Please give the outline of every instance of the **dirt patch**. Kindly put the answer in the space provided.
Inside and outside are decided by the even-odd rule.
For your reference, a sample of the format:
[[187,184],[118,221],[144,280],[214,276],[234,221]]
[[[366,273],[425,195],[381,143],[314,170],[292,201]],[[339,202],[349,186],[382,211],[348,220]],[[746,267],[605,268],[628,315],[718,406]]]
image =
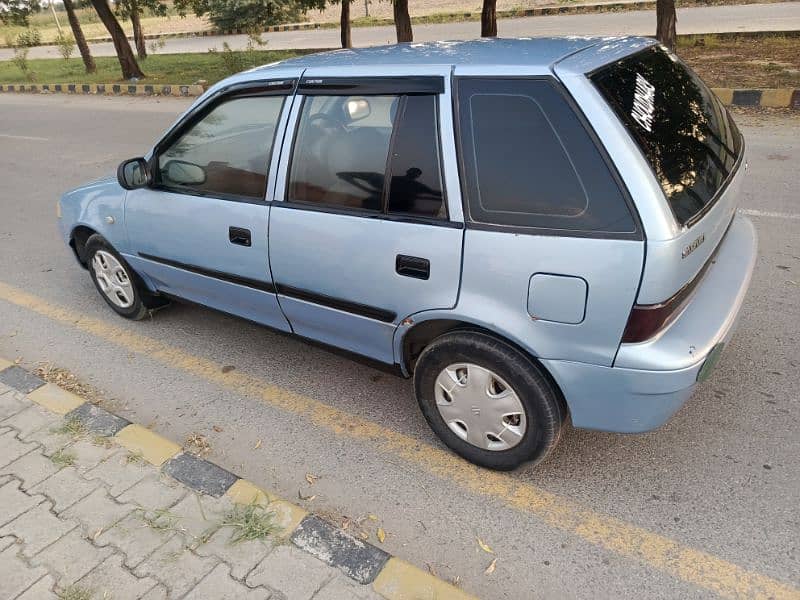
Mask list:
[[724,41],[710,34],[701,40],[679,41],[678,53],[711,87],[746,88],[800,88],[800,37],[775,36],[756,38],[742,37]]
[[98,404],[102,397],[101,392],[89,384],[81,381],[72,373],[69,370],[46,363],[36,367],[33,373],[42,379],[76,395],[93,404]]

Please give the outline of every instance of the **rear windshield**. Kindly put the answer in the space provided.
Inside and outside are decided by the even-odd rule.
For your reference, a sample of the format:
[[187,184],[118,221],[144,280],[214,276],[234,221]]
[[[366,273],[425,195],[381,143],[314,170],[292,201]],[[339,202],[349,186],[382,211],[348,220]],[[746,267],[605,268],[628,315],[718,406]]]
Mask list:
[[676,57],[659,46],[654,46],[595,71],[590,78],[626,127],[650,163],[678,221],[685,224],[712,202],[734,167],[742,150],[742,138],[730,115],[720,101],[693,72]]

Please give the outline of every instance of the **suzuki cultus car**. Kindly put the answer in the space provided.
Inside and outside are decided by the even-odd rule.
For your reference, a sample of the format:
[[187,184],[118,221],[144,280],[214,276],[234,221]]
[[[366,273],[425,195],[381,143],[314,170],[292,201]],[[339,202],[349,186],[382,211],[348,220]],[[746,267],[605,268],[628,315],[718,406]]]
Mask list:
[[690,396],[697,382],[707,378],[730,336],[753,270],[757,242],[752,223],[735,211],[746,170],[743,138],[723,104],[678,58],[648,38],[566,38],[411,44],[310,55],[247,71],[215,84],[169,129],[146,156],[122,162],[116,176],[69,192],[60,201],[62,234],[110,307],[123,317],[138,319],[173,298],[185,299],[377,361],[412,379],[419,404],[431,428],[454,452],[479,465],[502,470],[546,457],[569,419],[576,427],[618,432],[642,432],[663,425]]

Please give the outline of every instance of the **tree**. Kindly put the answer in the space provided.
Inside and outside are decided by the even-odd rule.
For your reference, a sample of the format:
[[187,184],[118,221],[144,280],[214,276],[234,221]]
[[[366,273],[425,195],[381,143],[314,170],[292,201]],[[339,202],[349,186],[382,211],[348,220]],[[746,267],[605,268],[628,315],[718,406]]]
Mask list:
[[481,37],[497,37],[496,0],[484,0],[481,16]]
[[123,19],[129,19],[132,25],[134,42],[137,50],[138,57],[144,60],[147,56],[147,52],[144,34],[141,22],[141,15],[146,8],[152,14],[158,16],[165,16],[167,13],[167,6],[158,0],[114,0],[116,5],[116,14]]
[[[174,4],[179,14],[183,15],[190,10],[197,16],[207,16],[218,31],[228,31],[239,30],[253,33],[262,31],[266,26],[294,21],[300,18],[301,13],[313,8],[324,9],[326,0],[175,0]],[[158,3],[160,0],[137,0],[141,3],[145,1]]]
[[40,10],[40,5],[39,0],[0,0],[0,23],[22,26],[28,26],[28,18],[31,13]]
[[656,37],[660,42],[671,50],[674,50],[676,42],[676,11],[675,0],[657,0],[656,5],[657,18]]
[[408,0],[393,0],[393,13],[398,43],[413,41],[413,31],[408,6]]
[[91,0],[91,3],[110,35],[112,39],[124,79],[139,78],[143,78],[144,74],[141,70],[139,66],[126,36],[113,12],[105,0]]
[[352,46],[351,24],[350,13],[350,6],[351,0],[341,0],[340,29],[340,39],[342,48],[351,48]]
[[77,17],[72,0],[63,0],[64,7],[67,14],[68,20],[73,33],[73,36],[80,53],[87,73],[92,73],[96,72],[96,66]]

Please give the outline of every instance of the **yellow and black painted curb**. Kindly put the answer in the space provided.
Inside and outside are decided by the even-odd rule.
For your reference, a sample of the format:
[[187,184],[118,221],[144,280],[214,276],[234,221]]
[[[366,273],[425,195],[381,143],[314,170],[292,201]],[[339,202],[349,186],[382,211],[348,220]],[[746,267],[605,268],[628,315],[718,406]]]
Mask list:
[[8,84],[0,85],[0,93],[57,93],[87,95],[117,95],[140,96],[162,96],[191,97],[201,95],[205,90],[204,86],[199,84],[186,85],[136,84],[119,83],[111,84],[87,84],[65,83],[45,84],[27,83],[25,84]]
[[64,418],[78,420],[88,431],[108,437],[194,491],[219,498],[224,496],[236,504],[261,504],[274,513],[282,529],[281,536],[299,548],[341,571],[359,584],[371,586],[376,593],[387,600],[408,600],[424,598],[446,598],[450,600],[476,600],[473,596],[367,542],[355,538],[343,530],[245,479],[215,464],[183,451],[181,446],[141,426],[116,415],[40,378],[18,365],[0,358],[0,382],[22,394],[41,407]]
[[[123,84],[6,84],[0,85],[0,93],[58,93],[84,95],[106,95],[194,97],[202,94],[206,88],[201,84],[184,85]],[[730,88],[711,88],[725,105],[734,106],[800,109],[800,89],[784,88],[742,89]]]

